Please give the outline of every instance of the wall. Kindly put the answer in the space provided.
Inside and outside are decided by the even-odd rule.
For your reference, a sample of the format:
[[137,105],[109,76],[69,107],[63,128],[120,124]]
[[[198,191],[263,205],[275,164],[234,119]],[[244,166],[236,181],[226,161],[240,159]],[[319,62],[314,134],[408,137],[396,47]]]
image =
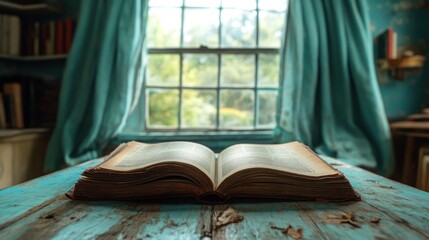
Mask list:
[[[371,30],[374,38],[391,26],[398,34],[397,43],[398,41],[398,56],[402,49],[410,47],[422,52],[425,56],[429,56],[429,33],[428,29],[429,19],[429,0],[367,0],[370,10]],[[423,69],[413,72],[407,73],[403,81],[394,80],[386,71],[379,73],[379,82],[387,114],[390,120],[395,120],[403,118],[412,113],[420,112],[423,107],[429,106],[429,60],[427,60]]]

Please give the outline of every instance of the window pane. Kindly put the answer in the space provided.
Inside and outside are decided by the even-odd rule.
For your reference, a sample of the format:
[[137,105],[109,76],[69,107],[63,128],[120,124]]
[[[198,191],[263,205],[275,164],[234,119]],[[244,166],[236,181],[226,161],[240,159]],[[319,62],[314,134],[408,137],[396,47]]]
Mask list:
[[277,91],[258,91],[259,108],[258,123],[258,127],[274,127],[275,125],[276,109],[277,95]]
[[152,8],[149,10],[148,27],[148,47],[156,48],[167,47],[180,47],[180,39],[181,17],[181,9],[177,8]]
[[183,54],[183,86],[197,86],[216,87],[217,83],[218,67],[218,60],[217,55],[213,54]]
[[249,90],[222,90],[221,93],[220,123],[220,128],[253,128],[253,122],[254,96],[253,91]]
[[182,122],[182,126],[185,128],[216,128],[216,90],[183,90],[183,99]]
[[219,10],[205,9],[185,9],[184,26],[184,47],[200,47],[200,45],[211,47],[218,47],[218,38],[219,16]]
[[223,0],[222,3],[222,7],[225,8],[231,8],[242,9],[251,10],[256,9],[256,1],[254,0]]
[[260,22],[259,45],[261,47],[268,47],[279,48],[281,45],[282,36],[283,30],[283,26],[285,21],[284,17],[284,13],[269,12],[265,11],[260,11]]
[[148,101],[147,99],[149,114],[147,121],[149,127],[164,127],[169,128],[178,127],[178,120],[179,98],[179,91],[177,90],[151,89],[147,90]]
[[222,47],[256,47],[256,11],[225,10],[223,10],[222,13]]
[[220,5],[220,0],[185,0],[185,4],[186,6],[199,7],[219,7]]
[[179,86],[179,79],[180,75],[179,73],[180,63],[180,59],[178,55],[168,54],[149,54],[148,59],[147,74],[146,85],[153,86]]
[[173,7],[171,6],[177,7],[181,7],[182,5],[182,0],[149,0],[149,6],[152,7],[156,6]]
[[288,1],[289,0],[259,0],[259,9],[270,10],[281,11],[285,11]]
[[254,55],[238,54],[226,54],[222,56],[221,81],[222,86],[242,86],[253,87],[255,80],[255,60]]
[[277,54],[260,54],[259,57],[259,78],[258,87],[278,87],[279,81],[279,55]]

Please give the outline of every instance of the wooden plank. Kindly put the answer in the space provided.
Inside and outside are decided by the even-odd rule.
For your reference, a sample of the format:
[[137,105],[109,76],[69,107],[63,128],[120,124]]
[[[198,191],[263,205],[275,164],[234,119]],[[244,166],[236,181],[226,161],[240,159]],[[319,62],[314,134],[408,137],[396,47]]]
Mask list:
[[64,198],[56,201],[24,218],[14,223],[7,228],[0,232],[0,239],[146,239],[144,238],[174,239],[183,238],[198,239],[205,235],[210,224],[206,225],[210,219],[211,207],[199,204],[186,203],[182,204],[160,204],[132,202],[105,202],[103,201],[95,202],[72,201]]
[[343,172],[350,181],[353,186],[361,196],[363,201],[370,206],[389,216],[400,225],[406,225],[418,232],[423,233],[429,239],[429,230],[427,227],[429,223],[429,193],[420,190],[401,183],[399,183],[359,168],[348,165],[342,165],[337,168]]
[[69,168],[35,179],[16,186],[0,190],[0,225],[17,218],[18,217],[25,217],[25,214],[30,213],[36,209],[50,204],[50,201],[53,201],[56,196],[62,195],[67,191],[72,188],[74,184],[78,179],[83,171],[87,168],[95,165],[101,162],[101,159],[97,159]]

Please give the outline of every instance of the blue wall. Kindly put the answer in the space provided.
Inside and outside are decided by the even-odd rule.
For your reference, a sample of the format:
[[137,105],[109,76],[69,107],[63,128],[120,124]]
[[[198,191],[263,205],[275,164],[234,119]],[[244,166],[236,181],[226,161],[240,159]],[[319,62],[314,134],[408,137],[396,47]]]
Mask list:
[[[398,52],[398,57],[402,49],[407,48],[413,48],[426,56],[429,56],[429,0],[367,0],[370,9],[371,27],[373,37],[377,36],[391,26],[397,32]],[[427,60],[423,69],[407,73],[403,81],[399,81],[392,78],[386,71],[378,73],[379,82],[387,114],[390,119],[394,120],[403,118],[412,113],[420,112],[423,107],[428,106],[429,84],[429,60]]]

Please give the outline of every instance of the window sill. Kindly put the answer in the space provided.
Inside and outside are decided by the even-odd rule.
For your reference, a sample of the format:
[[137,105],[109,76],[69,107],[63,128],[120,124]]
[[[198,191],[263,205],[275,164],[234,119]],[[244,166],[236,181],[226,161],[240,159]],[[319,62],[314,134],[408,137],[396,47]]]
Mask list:
[[169,132],[143,132],[145,133],[137,132],[123,132],[113,140],[113,144],[117,145],[123,142],[132,141],[137,141],[149,143],[153,143],[169,141],[190,141],[202,144],[210,148],[214,151],[220,151],[229,146],[240,143],[265,144],[271,144],[276,143],[273,131],[227,131],[223,132],[177,132],[173,133]]

